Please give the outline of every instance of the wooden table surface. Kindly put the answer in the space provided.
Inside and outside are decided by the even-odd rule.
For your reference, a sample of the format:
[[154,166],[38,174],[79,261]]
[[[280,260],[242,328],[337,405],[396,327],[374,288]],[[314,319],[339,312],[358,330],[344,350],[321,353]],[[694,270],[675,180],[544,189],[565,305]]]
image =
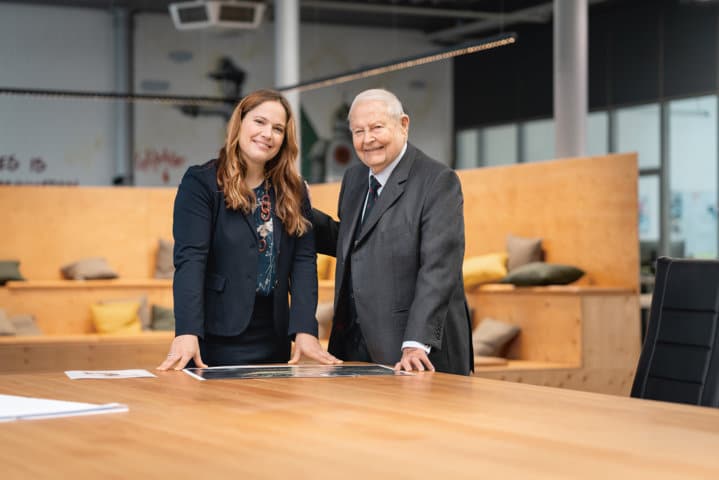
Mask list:
[[539,478],[556,479],[719,478],[719,410],[429,372],[410,377],[313,378],[199,381],[181,372],[157,372],[158,379],[70,380],[61,373],[0,375],[0,393],[96,403],[120,402],[129,405],[129,412],[79,417],[0,423],[0,479],[21,478],[161,478],[174,479],[335,478],[490,479]]

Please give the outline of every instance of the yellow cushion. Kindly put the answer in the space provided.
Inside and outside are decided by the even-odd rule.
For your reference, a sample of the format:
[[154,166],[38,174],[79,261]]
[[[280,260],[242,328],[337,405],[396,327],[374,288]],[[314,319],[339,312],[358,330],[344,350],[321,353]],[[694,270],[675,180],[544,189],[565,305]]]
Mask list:
[[329,256],[321,254],[317,254],[317,264],[318,280],[333,280],[334,274],[334,257]]
[[499,280],[506,276],[507,272],[507,253],[503,252],[494,253],[471,257],[465,259],[463,265],[463,278],[465,288],[471,288],[478,285]]
[[138,312],[140,305],[138,302],[117,302],[106,304],[95,304],[91,305],[91,313],[93,323],[97,332],[111,334],[122,334],[141,333],[142,327]]

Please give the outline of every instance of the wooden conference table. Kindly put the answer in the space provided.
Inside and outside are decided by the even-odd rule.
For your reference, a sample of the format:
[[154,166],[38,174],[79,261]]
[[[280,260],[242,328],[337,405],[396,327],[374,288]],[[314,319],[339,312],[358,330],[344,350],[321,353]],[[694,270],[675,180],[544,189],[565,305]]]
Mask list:
[[157,372],[158,379],[70,380],[62,373],[0,375],[0,393],[96,403],[120,402],[130,406],[126,413],[0,423],[0,479],[22,478],[194,478],[286,478],[401,478],[424,479],[444,478],[659,479],[719,478],[719,410],[429,372],[410,377],[308,378],[199,381],[181,372]]

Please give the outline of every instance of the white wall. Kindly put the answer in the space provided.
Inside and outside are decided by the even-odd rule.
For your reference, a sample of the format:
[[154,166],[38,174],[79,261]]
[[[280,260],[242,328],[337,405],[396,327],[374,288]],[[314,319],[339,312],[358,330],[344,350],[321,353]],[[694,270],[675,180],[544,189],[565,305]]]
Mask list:
[[[111,102],[6,96],[0,96],[0,183],[39,183],[43,182],[93,184],[110,184],[113,170],[112,151],[113,106]],[[111,91],[113,74],[112,43],[112,17],[106,13],[87,9],[39,7],[0,3],[0,86],[8,88],[24,88]]]
[[[274,25],[266,22],[259,30],[240,30],[228,32],[200,31],[177,31],[167,15],[143,14],[136,17],[135,89],[139,93],[154,93],[142,90],[143,82],[168,84],[168,89],[163,94],[184,95],[223,96],[218,83],[208,77],[207,73],[216,69],[219,58],[225,55],[246,72],[243,94],[259,88],[274,87]],[[383,87],[392,90],[399,96],[411,118],[410,140],[430,155],[446,163],[451,161],[452,80],[451,63],[446,61],[301,94],[301,105],[321,138],[332,139],[334,113],[343,102],[350,102],[356,93],[366,88]],[[305,81],[436,49],[417,32],[398,32],[385,29],[342,27],[307,24],[301,27],[301,80]],[[165,173],[167,184],[177,184],[187,165],[200,163],[214,157],[223,140],[224,120],[220,117],[190,117],[182,115],[175,106],[140,103],[135,105],[136,119],[135,139],[137,152],[142,156],[146,152],[164,152],[172,158],[185,160],[183,164],[172,166],[160,159],[156,170],[136,171],[136,183],[141,184],[162,184],[161,174]],[[181,52],[187,60],[178,62],[173,59],[172,53]]]

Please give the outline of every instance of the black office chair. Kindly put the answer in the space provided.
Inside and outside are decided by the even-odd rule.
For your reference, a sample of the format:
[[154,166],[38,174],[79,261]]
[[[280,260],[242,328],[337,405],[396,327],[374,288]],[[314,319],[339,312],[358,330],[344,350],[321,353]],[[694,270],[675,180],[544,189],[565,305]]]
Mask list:
[[662,257],[657,260],[656,277],[647,331],[631,393],[632,397],[667,401],[714,407],[719,407],[719,345],[719,261],[679,259]]

